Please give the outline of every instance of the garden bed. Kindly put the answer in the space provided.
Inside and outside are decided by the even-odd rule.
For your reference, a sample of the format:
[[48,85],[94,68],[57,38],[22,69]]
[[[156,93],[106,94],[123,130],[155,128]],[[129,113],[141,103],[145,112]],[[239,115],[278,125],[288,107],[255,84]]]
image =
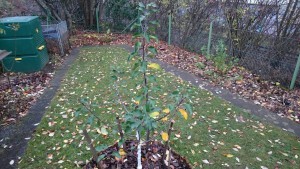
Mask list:
[[[143,144],[142,149],[142,165],[144,169],[159,168],[167,168],[168,165],[172,169],[191,169],[191,167],[188,163],[186,159],[182,157],[177,153],[173,151],[169,152],[170,160],[165,162],[163,159],[163,155],[166,150],[165,145],[157,141],[150,141],[149,146],[147,153],[146,152],[146,144]],[[104,155],[102,160],[100,164],[102,169],[108,169],[115,168],[128,169],[137,168],[137,148],[138,142],[133,140],[129,140],[124,142],[125,148],[122,148],[122,152],[123,151],[119,157],[117,157],[112,153],[120,151],[120,147],[117,143],[100,152],[99,151],[99,156]],[[93,169],[97,166],[97,162],[92,160],[83,168],[88,169]]]

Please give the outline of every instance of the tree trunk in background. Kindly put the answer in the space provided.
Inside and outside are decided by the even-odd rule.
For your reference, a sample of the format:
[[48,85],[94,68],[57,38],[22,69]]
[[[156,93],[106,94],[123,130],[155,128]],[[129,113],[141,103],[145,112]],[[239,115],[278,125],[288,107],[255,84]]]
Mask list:
[[84,18],[85,27],[90,27],[94,26],[95,14],[96,1],[94,0],[78,0],[78,2],[80,6],[81,7],[83,12]]
[[100,0],[99,5],[99,22],[102,23],[100,22],[104,20],[105,12],[105,4],[106,0]]
[[72,24],[72,16],[68,10],[67,9],[65,4],[63,2],[62,7],[64,11],[67,24],[69,31],[72,32],[73,25]]
[[[300,8],[296,8],[299,2],[299,0],[290,0],[287,4],[287,5],[288,6],[284,7],[279,4],[280,5],[282,10],[283,10],[283,16],[281,12],[280,14],[280,8],[277,14],[278,22],[277,32],[276,37],[273,43],[274,43],[274,50],[273,50],[275,54],[273,54],[272,67],[276,68],[280,67],[284,62],[286,59],[285,55],[290,54],[297,54],[297,45],[298,43],[296,38],[299,37],[300,33],[300,24],[299,26],[300,18],[299,20],[300,14]],[[283,1],[280,2],[283,3]]]
[[290,0],[287,6],[284,10],[284,13],[282,18],[279,22],[279,26],[277,30],[277,36],[280,37],[289,37],[298,33],[296,30],[298,30],[297,28],[293,30],[290,28],[294,27],[292,26],[298,23],[299,19],[300,12],[299,7],[297,10],[297,6],[299,2],[299,0]]
[[48,3],[44,0],[35,0],[39,6],[43,9],[47,16],[49,11],[51,14],[56,20],[61,21],[61,17],[59,15],[53,7],[54,6],[50,6],[52,5]]
[[95,0],[90,0],[89,5],[89,11],[88,11],[90,16],[89,19],[89,21],[90,25],[88,26],[92,27],[94,24],[95,9],[96,3],[95,5]]

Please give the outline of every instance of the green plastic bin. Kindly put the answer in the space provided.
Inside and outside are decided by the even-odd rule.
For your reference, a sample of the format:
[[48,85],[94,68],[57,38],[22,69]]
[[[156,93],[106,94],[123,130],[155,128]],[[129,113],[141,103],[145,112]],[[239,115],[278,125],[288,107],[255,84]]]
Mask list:
[[46,48],[42,50],[36,55],[28,56],[28,55],[20,57],[16,57],[12,56],[4,58],[3,61],[3,65],[4,71],[11,72],[11,71],[15,72],[19,72],[30,73],[38,71],[45,66],[48,61],[48,58],[46,57],[42,57],[40,56],[47,55],[47,51]]
[[33,37],[28,37],[24,38],[14,38],[0,39],[0,47],[1,49],[5,49],[6,51],[10,51],[12,52],[10,56],[30,55],[34,55],[38,54],[38,51],[46,45],[43,39],[37,39]]
[[38,33],[42,33],[41,25],[39,20],[38,16],[17,16],[15,17],[11,17],[1,18],[0,21],[0,28],[4,30],[5,33],[1,34],[0,33],[0,38],[4,38],[21,37],[29,37],[34,35]]
[[0,49],[2,49],[13,52],[7,57],[3,61],[3,66],[6,70],[4,71],[21,72],[29,73],[41,70],[46,64],[49,60],[48,51],[47,53],[46,44],[42,32],[41,25],[38,16],[19,16],[15,17],[9,17],[0,19],[0,29],[4,30],[2,34],[0,34]]

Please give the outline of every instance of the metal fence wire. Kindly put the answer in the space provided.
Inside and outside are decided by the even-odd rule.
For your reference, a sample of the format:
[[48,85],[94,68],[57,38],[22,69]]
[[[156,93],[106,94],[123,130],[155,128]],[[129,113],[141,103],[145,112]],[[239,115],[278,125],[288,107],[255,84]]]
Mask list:
[[66,21],[62,21],[56,24],[50,24],[42,25],[43,34],[45,39],[47,43],[47,46],[50,52],[55,53],[60,53],[61,57],[62,56],[68,51],[70,47],[69,42],[69,35],[67,27]]
[[[239,59],[238,65],[242,66],[256,74],[260,75],[263,79],[281,83],[283,85],[291,88],[291,82],[296,71],[295,70],[300,52],[300,37],[277,37],[274,28],[265,29],[255,28],[251,28],[252,31],[239,29],[230,29],[223,16],[222,12],[218,12],[219,8],[208,11],[199,7],[199,11],[211,12],[211,16],[203,16],[196,15],[187,9],[179,6],[178,9],[173,11],[171,20],[172,28],[169,28],[169,17],[170,13],[167,7],[163,7],[159,1],[159,12],[156,13],[151,20],[157,20],[161,25],[155,30],[159,38],[167,42],[169,41],[169,33],[171,37],[170,41],[171,44],[179,46],[187,50],[199,53],[206,55],[207,53],[203,53],[202,49],[210,44],[209,54],[213,56],[216,52],[217,47],[220,41],[224,43],[227,49],[227,55]],[[132,20],[128,20],[125,26],[121,28],[122,33],[129,29],[131,24],[138,18],[134,17]],[[298,74],[295,81],[296,86],[300,87],[300,74]],[[114,20],[110,19],[106,19],[106,22],[112,22],[113,25],[116,24]]]
[[[221,40],[226,46],[228,56],[234,57],[239,59],[238,65],[242,66],[256,74],[260,75],[263,79],[278,82],[285,86],[290,86],[300,52],[299,47],[300,39],[292,38],[279,38],[270,34],[258,32],[253,32],[246,30],[230,30],[226,25],[222,25],[213,22],[211,35],[211,39],[209,39],[210,27],[210,23],[205,23],[195,32],[190,36],[182,40],[180,27],[176,27],[172,28],[171,37],[172,44],[178,45],[188,50],[206,55],[207,53],[200,50],[204,47],[207,48],[208,44],[211,44],[210,49],[210,55],[216,55],[216,48]],[[163,33],[159,32],[160,38],[166,40],[167,34],[166,36],[167,31]],[[300,87],[300,74],[298,74],[296,80],[296,86]],[[240,39],[233,37],[229,37],[232,36],[238,35]]]

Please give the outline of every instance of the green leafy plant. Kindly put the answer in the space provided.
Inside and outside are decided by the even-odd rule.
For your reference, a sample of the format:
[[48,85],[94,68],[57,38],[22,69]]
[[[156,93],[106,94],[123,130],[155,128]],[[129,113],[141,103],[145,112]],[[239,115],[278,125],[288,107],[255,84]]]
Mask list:
[[[116,115],[118,130],[120,137],[118,144],[118,151],[112,153],[119,158],[126,154],[124,143],[128,140],[137,140],[137,167],[138,169],[142,168],[142,145],[146,145],[146,150],[148,151],[149,145],[154,139],[159,139],[165,143],[165,150],[162,155],[162,164],[169,166],[170,161],[168,158],[170,149],[169,138],[171,134],[173,126],[175,122],[174,119],[181,118],[187,119],[192,112],[191,104],[185,103],[189,100],[183,89],[174,91],[170,95],[170,96],[174,102],[166,104],[161,107],[158,106],[158,97],[152,97],[151,95],[160,90],[159,86],[155,86],[156,82],[155,72],[160,70],[160,64],[149,62],[147,58],[154,56],[158,54],[156,48],[150,45],[150,41],[158,41],[158,39],[152,31],[152,27],[158,26],[157,21],[149,20],[148,19],[152,13],[156,12],[156,3],[150,3],[145,5],[141,3],[138,4],[139,15],[137,22],[132,25],[131,30],[137,30],[133,38],[136,42],[133,50],[128,57],[128,61],[133,65],[130,71],[129,70],[132,79],[140,79],[141,76],[143,80],[135,84],[136,88],[136,96],[132,98],[132,103],[127,104],[122,100],[123,96],[119,88],[119,87],[122,82],[122,77],[127,75],[124,70],[122,70],[117,66],[112,66],[113,76],[112,74],[113,85],[116,92],[116,102],[122,106],[122,110],[126,113],[120,113],[120,116]],[[105,124],[94,112],[98,105],[94,105],[84,98],[80,101],[83,107],[82,107],[77,111],[76,116],[77,116],[81,113],[88,113],[87,125],[85,127],[98,127],[100,133],[103,135],[108,135],[104,127],[99,127]],[[88,134],[87,130],[84,128],[83,133],[93,155],[93,160],[97,162],[97,166],[101,168],[103,159],[105,159],[104,155],[99,156],[98,152],[103,150],[106,146],[94,147],[92,140]],[[161,136],[160,138],[156,138],[153,133],[157,129],[161,130],[163,124],[168,129],[160,132]],[[93,121],[97,121],[96,126],[94,125]],[[135,138],[131,137],[135,134]]]
[[[205,53],[207,49],[206,45],[201,48],[201,53],[205,55],[207,59],[213,61],[215,67],[216,67],[220,74],[225,74],[238,62],[238,58],[235,58],[231,57],[227,54],[227,50],[226,46],[222,40],[219,40],[217,45],[215,47],[215,54],[208,56]],[[200,65],[199,65],[195,65],[199,68],[203,67]]]
[[209,55],[207,55],[207,46],[205,45],[201,47],[200,52],[200,53],[206,57],[206,59],[210,60],[211,58],[211,56]]
[[206,68],[205,67],[205,64],[201,62],[197,62],[196,64],[197,68],[202,69]]

